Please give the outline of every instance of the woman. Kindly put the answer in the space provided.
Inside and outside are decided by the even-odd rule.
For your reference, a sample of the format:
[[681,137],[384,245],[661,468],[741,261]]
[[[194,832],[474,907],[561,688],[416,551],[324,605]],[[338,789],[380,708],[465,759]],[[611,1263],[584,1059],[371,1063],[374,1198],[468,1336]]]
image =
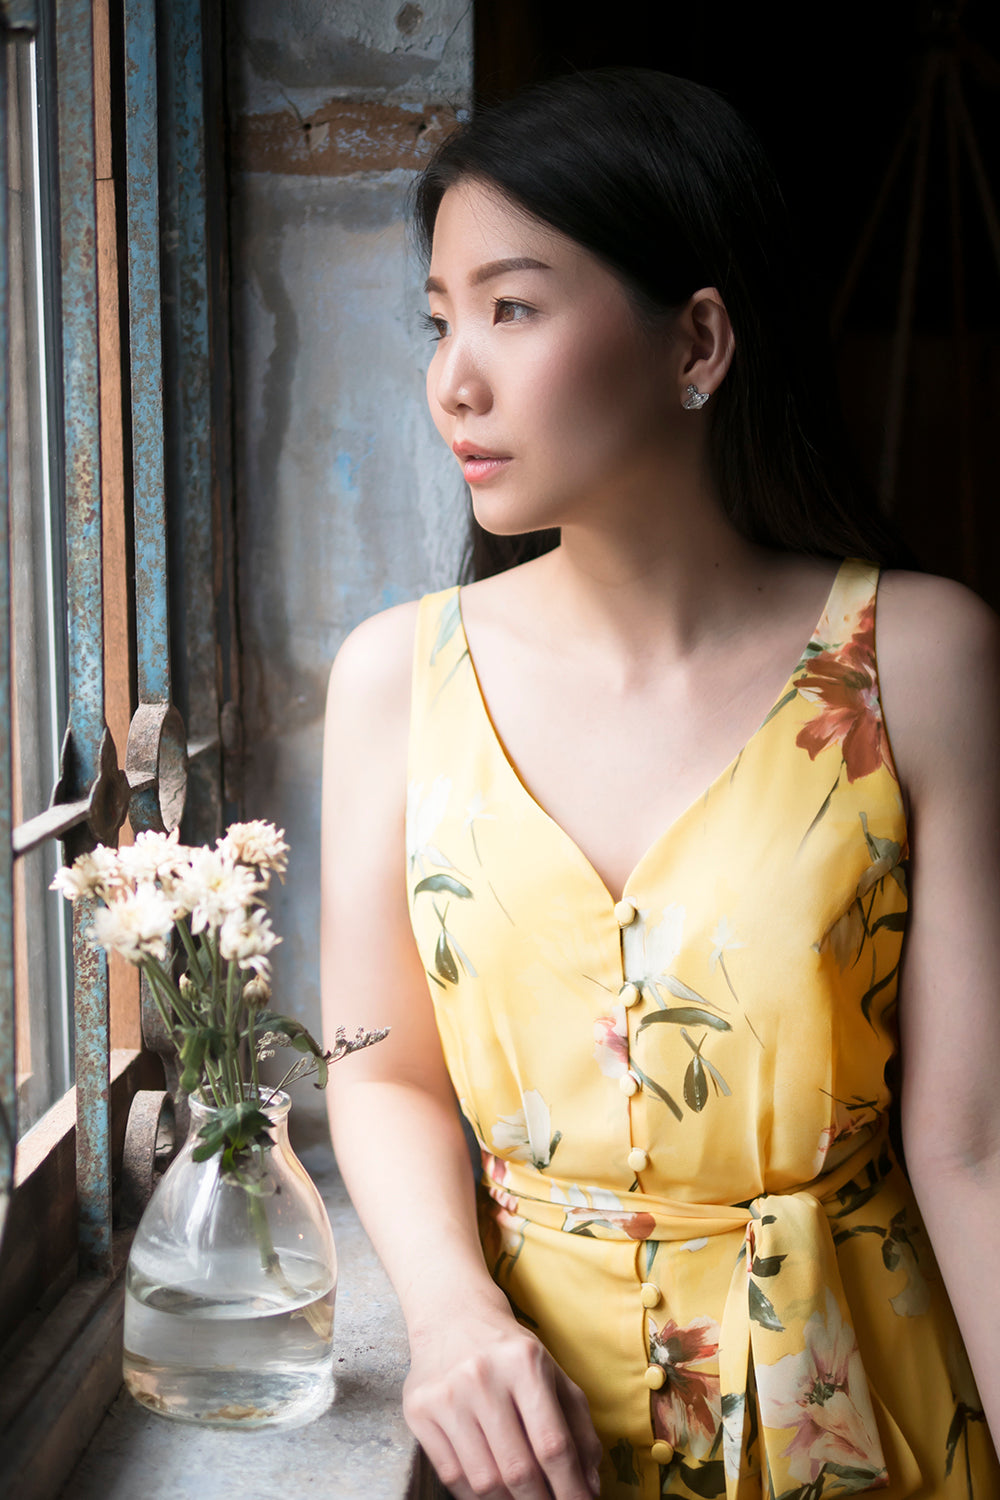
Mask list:
[[[835,463],[803,357],[807,340],[782,257],[780,200],[746,126],[709,90],[641,70],[562,78],[474,120],[446,142],[422,181],[417,211],[430,251],[430,411],[466,476],[480,528],[503,539],[530,534],[537,556],[470,585],[369,619],[344,645],[331,676],[324,773],[323,979],[331,1020],[393,1025],[388,1043],[350,1060],[330,1096],[334,1138],[344,1177],[398,1291],[412,1342],[405,1412],[443,1481],[457,1496],[713,1496],[982,1496],[1000,1493],[987,1422],[1000,1431],[1000,1358],[991,1315],[1000,1121],[991,1072],[1000,1032],[990,981],[997,913],[997,628],[988,610],[956,584],[906,573],[839,559],[885,555],[885,542]],[[886,1133],[897,984],[904,1077],[900,1104],[909,1171],[941,1271]],[[484,1152],[478,1231],[455,1093]],[[948,1301],[949,1294],[980,1384],[977,1393]]]

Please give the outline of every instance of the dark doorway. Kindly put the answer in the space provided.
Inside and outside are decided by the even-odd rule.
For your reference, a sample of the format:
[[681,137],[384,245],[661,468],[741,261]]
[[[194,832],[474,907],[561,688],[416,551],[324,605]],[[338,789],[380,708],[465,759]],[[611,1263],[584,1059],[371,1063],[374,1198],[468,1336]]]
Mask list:
[[529,82],[572,69],[618,64],[650,66],[701,81],[723,93],[754,125],[771,155],[799,229],[810,285],[828,319],[847,424],[859,461],[922,566],[964,580],[1000,607],[1000,521],[997,516],[998,469],[994,433],[1000,396],[1000,140],[1000,8],[984,0],[945,4],[897,0],[860,7],[819,0],[813,4],[595,4],[564,0],[475,0],[476,95],[483,102],[507,96]]

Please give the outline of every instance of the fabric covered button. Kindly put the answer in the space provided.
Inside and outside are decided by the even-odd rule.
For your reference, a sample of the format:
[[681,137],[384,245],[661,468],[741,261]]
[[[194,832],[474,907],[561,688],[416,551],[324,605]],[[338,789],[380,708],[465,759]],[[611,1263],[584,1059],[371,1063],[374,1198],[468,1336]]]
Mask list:
[[655,1283],[644,1282],[641,1286],[640,1293],[642,1306],[648,1309],[655,1308],[659,1303],[661,1299],[661,1293],[659,1288]]
[[646,1169],[649,1163],[649,1158],[647,1152],[641,1148],[633,1148],[629,1153],[627,1159],[627,1165],[635,1172],[640,1172]]
[[635,905],[629,899],[623,899],[615,904],[614,915],[618,925],[622,928],[629,926],[635,919],[637,912]]
[[631,982],[627,982],[619,989],[619,999],[626,1008],[630,1008],[637,1004],[642,996],[639,987],[635,984]]
[[664,1385],[666,1378],[666,1373],[664,1369],[661,1365],[652,1362],[646,1369],[644,1376],[645,1384],[652,1390],[659,1390]]
[[659,1440],[653,1443],[650,1451],[652,1459],[659,1465],[664,1465],[668,1464],[672,1461],[674,1454],[674,1449],[672,1445],[665,1441]]
[[620,1076],[619,1083],[620,1088],[623,1093],[628,1096],[632,1096],[638,1091],[640,1086],[638,1081],[633,1074],[627,1072]]

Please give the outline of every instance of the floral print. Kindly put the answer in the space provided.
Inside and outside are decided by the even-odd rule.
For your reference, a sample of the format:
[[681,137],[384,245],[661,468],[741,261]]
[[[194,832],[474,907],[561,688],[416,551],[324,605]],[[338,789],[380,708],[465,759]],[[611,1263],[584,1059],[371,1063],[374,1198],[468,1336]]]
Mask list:
[[671,1320],[658,1329],[651,1325],[650,1340],[651,1362],[664,1370],[667,1379],[651,1400],[655,1435],[696,1460],[704,1458],[715,1443],[721,1419],[721,1395],[717,1370],[698,1368],[717,1359],[720,1327],[709,1317],[701,1317],[681,1328]]
[[812,760],[829,745],[840,746],[848,780],[853,783],[884,766],[892,772],[879,699],[875,661],[874,606],[873,600],[862,612],[853,635],[842,645],[819,652],[808,660],[807,669],[796,681],[796,689],[803,698],[821,705],[821,711],[802,728],[796,738],[796,744],[807,750]]
[[538,1090],[529,1090],[523,1096],[523,1107],[510,1115],[502,1115],[490,1133],[494,1152],[517,1162],[530,1162],[540,1170],[548,1166],[561,1137],[561,1132],[552,1132],[550,1109]]
[[769,1426],[792,1429],[793,1436],[784,1453],[791,1476],[812,1486],[825,1467],[844,1480],[849,1472],[855,1476],[847,1482],[846,1493],[883,1488],[887,1480],[883,1464],[871,1462],[871,1453],[881,1451],[866,1380],[853,1329],[843,1319],[832,1293],[827,1291],[825,1316],[814,1312],[803,1330],[804,1348],[783,1357],[773,1365],[757,1365],[756,1376],[759,1397]]
[[814,635],[780,695],[736,760],[651,845],[625,883],[619,908],[580,848],[532,797],[493,727],[469,653],[456,590],[426,599],[419,613],[412,706],[405,867],[411,919],[454,1088],[483,1148],[478,1220],[486,1263],[518,1318],[539,1336],[585,1393],[604,1446],[600,1491],[605,1500],[825,1500],[872,1491],[889,1499],[982,1500],[1000,1493],[1000,1471],[914,1198],[888,1144],[888,1069],[897,1043],[894,1010],[909,891],[907,824],[881,717],[874,646],[875,570],[851,561],[841,567]]

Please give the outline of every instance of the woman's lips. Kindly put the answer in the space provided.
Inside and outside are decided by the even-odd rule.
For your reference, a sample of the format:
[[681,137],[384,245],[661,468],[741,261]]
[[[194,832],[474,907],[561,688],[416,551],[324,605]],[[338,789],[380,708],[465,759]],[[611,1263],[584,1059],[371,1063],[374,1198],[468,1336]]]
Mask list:
[[481,483],[493,477],[504,469],[511,462],[510,458],[487,456],[470,457],[462,459],[463,475],[468,484]]
[[465,480],[468,484],[482,483],[502,472],[511,461],[510,455],[491,453],[487,450],[476,449],[472,443],[454,443],[453,450],[461,463]]

